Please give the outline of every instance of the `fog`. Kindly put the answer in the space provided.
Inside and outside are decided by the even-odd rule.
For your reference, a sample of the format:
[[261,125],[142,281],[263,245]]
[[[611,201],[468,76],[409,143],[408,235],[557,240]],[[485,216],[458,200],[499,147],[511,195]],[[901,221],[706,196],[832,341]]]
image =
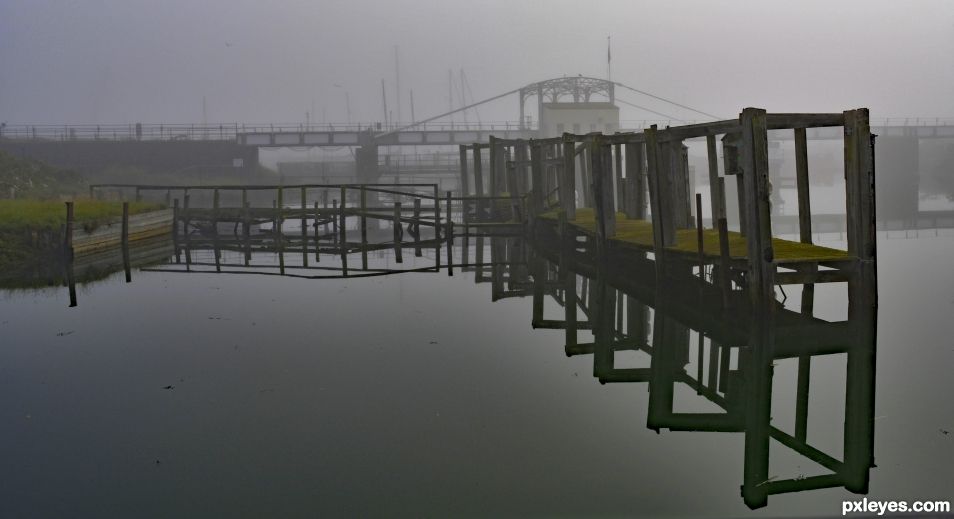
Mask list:
[[[567,75],[607,76],[607,35],[612,39],[612,79],[720,116],[733,117],[746,105],[778,112],[839,111],[854,107],[869,106],[872,117],[941,117],[954,115],[949,99],[954,80],[954,2],[822,2],[545,2],[420,0],[412,2],[344,0],[257,2],[245,0],[185,1],[92,0],[84,2],[7,0],[0,5],[0,120],[9,124],[251,122],[346,122],[345,97],[348,93],[353,121],[382,121],[381,79],[386,81],[389,107],[395,115],[395,46],[399,47],[402,118],[409,119],[409,95],[413,88],[417,120],[448,108],[448,70],[464,70],[477,101],[540,80]],[[480,108],[482,121],[515,120],[517,103],[513,96]],[[620,98],[686,120],[701,116],[633,93],[620,93]],[[621,121],[658,117],[622,104]]]

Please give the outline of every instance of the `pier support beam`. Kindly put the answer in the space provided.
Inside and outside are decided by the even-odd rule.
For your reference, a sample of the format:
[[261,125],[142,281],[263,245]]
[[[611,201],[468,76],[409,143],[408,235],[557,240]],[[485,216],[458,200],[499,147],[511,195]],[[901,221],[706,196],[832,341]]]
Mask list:
[[772,243],[769,192],[769,178],[766,110],[754,108],[745,108],[742,113],[742,141],[740,163],[743,173],[744,193],[744,208],[749,264],[748,283],[753,305],[758,306],[774,301],[774,252]]

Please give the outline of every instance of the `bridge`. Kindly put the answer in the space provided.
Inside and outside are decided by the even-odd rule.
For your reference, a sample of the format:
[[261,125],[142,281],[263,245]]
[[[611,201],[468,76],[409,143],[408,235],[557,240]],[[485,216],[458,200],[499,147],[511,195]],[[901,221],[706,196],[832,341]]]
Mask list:
[[[310,124],[217,124],[21,125],[0,125],[0,149],[25,156],[30,156],[64,167],[93,169],[115,164],[130,165],[160,171],[185,171],[198,166],[236,173],[251,172],[258,166],[258,149],[295,148],[353,148],[357,182],[376,183],[384,173],[378,148],[397,146],[454,146],[487,144],[492,137],[508,140],[547,139],[568,133],[581,134],[599,132],[606,134],[641,132],[653,126],[690,128],[732,118],[722,117],[621,83],[603,79],[577,76],[548,79],[533,83],[428,118],[407,123],[377,122]],[[909,221],[917,216],[921,141],[954,139],[954,118],[872,118],[871,133],[879,136],[879,184],[895,198],[879,204],[880,215]],[[451,115],[508,98],[518,109],[513,120],[470,123],[449,122]],[[842,140],[840,127],[806,127],[805,140]],[[619,105],[627,105],[647,115],[646,119],[620,120]],[[622,91],[652,100],[653,108],[619,97]],[[791,132],[769,132],[770,141],[792,140]],[[666,111],[677,109],[682,113],[692,113],[696,120],[677,117]],[[527,104],[536,100],[536,117],[527,114]],[[151,161],[142,166],[135,161]]]
[[[490,135],[507,139],[522,139],[556,137],[565,132],[584,133],[587,129],[605,133],[642,131],[655,125],[661,128],[702,124],[727,119],[615,81],[580,76],[545,79],[416,122],[360,122],[312,124],[288,123],[151,124],[137,123],[95,125],[87,124],[0,124],[0,141],[223,141],[260,148],[370,146],[447,146],[488,142]],[[871,123],[872,132],[881,136],[913,137],[919,139],[954,138],[954,118],[872,118]],[[517,97],[519,110],[514,120],[471,123],[445,122],[449,116],[510,97]],[[594,121],[596,128],[575,128],[554,120],[556,112],[570,108],[579,113],[603,108],[617,112],[615,119]],[[695,120],[687,120],[618,97],[616,89],[624,89],[674,108],[694,113]],[[841,133],[835,128],[808,128],[808,140],[841,139]],[[618,103],[652,116],[635,120],[618,120]],[[536,98],[537,110],[535,124],[528,120],[526,105],[531,98]]]

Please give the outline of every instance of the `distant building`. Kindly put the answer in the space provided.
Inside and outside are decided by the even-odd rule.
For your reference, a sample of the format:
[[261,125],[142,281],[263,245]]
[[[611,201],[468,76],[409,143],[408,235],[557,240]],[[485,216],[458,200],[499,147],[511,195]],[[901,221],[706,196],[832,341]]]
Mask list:
[[580,134],[599,132],[611,134],[619,130],[619,108],[610,102],[563,102],[551,103],[543,103],[539,124],[540,138],[546,138],[559,136],[566,132]]

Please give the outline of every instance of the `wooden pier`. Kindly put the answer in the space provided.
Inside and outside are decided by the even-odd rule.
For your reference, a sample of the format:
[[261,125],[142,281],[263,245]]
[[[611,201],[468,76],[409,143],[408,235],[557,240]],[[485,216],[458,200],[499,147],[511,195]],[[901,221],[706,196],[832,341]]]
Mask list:
[[[509,211],[510,218],[527,222],[529,233],[538,238],[554,239],[577,245],[580,238],[589,253],[599,256],[632,253],[652,253],[656,274],[664,278],[688,264],[701,282],[724,291],[743,290],[756,302],[774,298],[774,286],[787,284],[841,282],[858,273],[875,276],[874,139],[870,132],[867,108],[828,114],[770,114],[761,109],[746,108],[737,119],[659,129],[654,126],[640,133],[565,135],[558,138],[522,140],[490,139],[490,143],[461,146],[461,185],[474,190],[478,207],[488,207],[497,214]],[[847,251],[813,244],[808,163],[807,129],[841,127],[844,135],[844,155]],[[786,240],[772,235],[767,143],[769,131],[792,131],[796,152],[799,241]],[[708,173],[712,194],[709,208],[696,203],[688,168],[686,141],[704,138],[708,155]],[[726,188],[737,191],[739,221],[727,220]],[[480,201],[486,195],[510,200],[509,208]],[[489,150],[488,173],[483,175],[481,150]],[[703,212],[712,227],[702,228]]]

